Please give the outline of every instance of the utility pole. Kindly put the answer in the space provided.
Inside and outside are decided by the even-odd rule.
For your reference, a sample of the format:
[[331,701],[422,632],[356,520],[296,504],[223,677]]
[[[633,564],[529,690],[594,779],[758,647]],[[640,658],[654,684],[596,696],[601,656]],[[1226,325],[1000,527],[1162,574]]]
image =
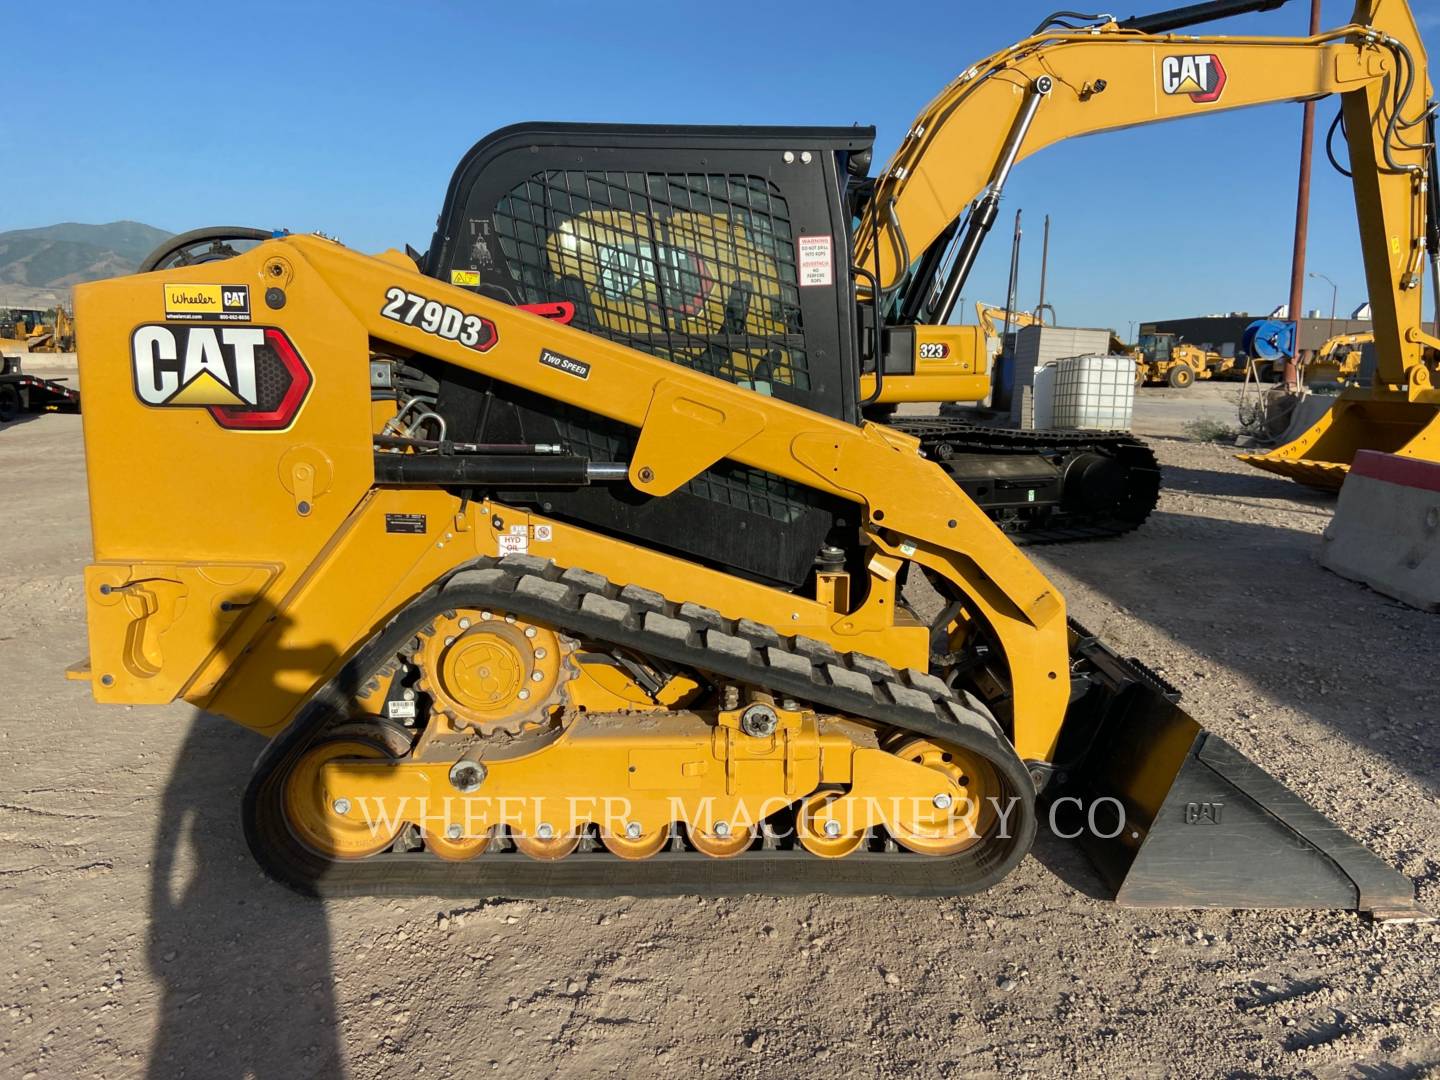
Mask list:
[[1035,312],[1037,322],[1043,324],[1044,311],[1046,306],[1045,301],[1048,260],[1048,250],[1050,231],[1050,217],[1047,213],[1044,222],[1039,290],[1039,298]]
[[[1284,366],[1284,385],[1288,390],[1298,389],[1298,354],[1300,350],[1300,335],[1304,280],[1315,119],[1315,102],[1310,100],[1303,103],[1302,139],[1291,282],[1288,314],[1295,327],[1294,344]],[[1321,0],[1311,0],[1310,36],[1319,35],[1321,24]]]
[[1010,348],[1010,328],[1014,318],[1022,231],[1021,226],[1021,211],[1017,209],[1016,214],[1006,306],[1001,337],[1001,359],[994,374],[1000,376],[998,385],[992,381],[992,405],[1004,410],[1011,409],[1014,393],[1017,388],[1015,382],[1015,359],[1014,350]]
[[1022,235],[1021,223],[1022,211],[1017,208],[1015,222],[1005,316],[1002,331],[1002,356],[1007,346],[1011,326],[1016,310],[1015,306],[1017,297],[1019,265]]
[[1308,276],[1312,278],[1317,278],[1325,281],[1332,285],[1332,303],[1330,311],[1330,315],[1328,337],[1334,338],[1334,324],[1337,305],[1338,291],[1338,287],[1334,281],[1325,274],[1316,272],[1310,272]]

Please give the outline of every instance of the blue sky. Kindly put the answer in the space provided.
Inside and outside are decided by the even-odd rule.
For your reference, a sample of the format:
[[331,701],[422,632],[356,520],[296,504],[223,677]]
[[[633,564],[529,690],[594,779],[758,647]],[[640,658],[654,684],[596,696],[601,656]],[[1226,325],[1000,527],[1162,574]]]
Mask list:
[[[62,59],[43,48],[6,49],[4,142],[14,150],[0,170],[0,230],[71,221],[141,220],[176,232],[214,223],[324,231],[361,250],[427,244],[452,168],[466,148],[492,129],[525,119],[673,123],[873,123],[878,127],[877,164],[884,161],[918,110],[961,69],[1025,34],[1062,0],[785,3],[744,0],[717,6],[682,2],[497,4],[471,0],[210,3],[38,4],[11,1],[6,25],[42,27],[45,40],[67,42]],[[1003,302],[1013,210],[1025,211],[1021,306],[1037,300],[1041,219],[1053,216],[1049,295],[1063,324],[1128,327],[1130,322],[1225,310],[1268,311],[1287,297],[1301,107],[1293,103],[1073,140],[1033,156],[1016,169],[998,226],[965,294]],[[1310,268],[1336,279],[1341,311],[1365,300],[1350,188],[1318,154],[1312,207]],[[1213,25],[1216,33],[1304,33],[1309,4],[1294,0],[1281,10]],[[1435,0],[1414,0],[1433,51],[1440,30]],[[1331,287],[1309,280],[1304,305],[1330,311]],[[1181,0],[1126,0],[1119,16],[1178,5]],[[1350,18],[1347,0],[1325,0],[1327,27]],[[1321,102],[1317,127],[1323,134],[1334,105]]]

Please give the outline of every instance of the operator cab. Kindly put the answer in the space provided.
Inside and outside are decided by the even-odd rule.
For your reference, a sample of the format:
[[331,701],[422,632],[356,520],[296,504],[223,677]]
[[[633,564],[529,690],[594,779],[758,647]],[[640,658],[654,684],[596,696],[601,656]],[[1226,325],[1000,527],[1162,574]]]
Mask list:
[[[869,164],[874,128],[633,126],[532,123],[505,128],[476,143],[456,168],[422,270],[432,277],[514,305],[548,305],[579,329],[831,417],[858,422],[860,381],[848,189]],[[534,494],[542,511],[769,581],[797,585],[806,579],[823,544],[853,544],[854,508],[756,469],[722,461],[664,499],[639,498],[615,485]],[[510,385],[435,363],[427,373],[440,382],[437,404],[452,439],[562,443],[597,461],[629,461],[636,434],[579,406],[532,400]]]

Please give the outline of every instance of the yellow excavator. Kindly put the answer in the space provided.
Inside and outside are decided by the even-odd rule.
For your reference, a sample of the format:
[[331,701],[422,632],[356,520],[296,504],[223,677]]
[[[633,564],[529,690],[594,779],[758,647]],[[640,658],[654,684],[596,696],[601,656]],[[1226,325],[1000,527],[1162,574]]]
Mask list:
[[[1417,917],[1412,884],[1187,715],[1174,689],[1067,618],[1064,599],[911,432],[862,419],[863,408],[941,349],[984,361],[979,329],[947,324],[1016,160],[1063,137],[1260,103],[1342,94],[1367,264],[1421,243],[1428,208],[1411,197],[1434,160],[1397,137],[1397,84],[1428,97],[1424,54],[1405,0],[1362,0],[1351,23],[1312,39],[1179,36],[1174,32],[1278,0],[1224,0],[1120,22],[1061,14],[962,74],[921,114],[880,176],[869,178],[872,129],[515,125],[481,140],[457,166],[429,250],[362,255],[324,237],[200,229],[157,250],[138,274],[76,289],[95,562],[85,572],[90,655],[70,671],[107,704],[188,702],[272,737],[253,770],[242,808],[249,845],[268,875],[308,894],[576,895],[771,892],[959,894],[986,888],[1018,865],[1042,826],[1082,840],[1121,903],[1150,906],[1359,908],[1385,918]],[[1388,305],[1372,280],[1377,342],[1416,342],[1419,308],[1397,279]]]
[[1373,344],[1373,335],[1368,332],[1335,335],[1327,340],[1308,362],[1303,362],[1300,374],[1301,381],[1306,384],[1337,384],[1346,385],[1356,380],[1360,374],[1365,346]]
[[998,358],[1003,348],[999,343],[1007,322],[1012,329],[1019,329],[1043,323],[1039,315],[1029,311],[1008,310],[1003,306],[995,305],[982,301],[976,301],[975,308],[977,323],[985,334],[992,360]]
[[[1158,501],[1159,467],[1147,445],[1126,433],[1049,430],[1035,433],[980,421],[969,405],[991,397],[1006,309],[977,302],[977,330],[910,328],[920,338],[888,356],[885,374],[861,373],[861,414],[907,431],[1016,543],[1044,543],[1115,536],[1140,526]],[[583,317],[608,332],[671,360],[714,373],[761,393],[772,393],[777,380],[791,383],[796,373],[786,364],[773,364],[770,347],[746,344],[774,340],[796,316],[773,244],[762,232],[750,235],[756,219],[736,212],[658,214],[588,209],[571,217],[547,239],[546,268],[553,280],[569,282]],[[940,403],[943,417],[897,416],[899,404]],[[731,338],[735,349],[716,348],[714,333],[721,327],[744,332]],[[461,280],[477,279],[477,292],[493,286],[493,276],[465,268]],[[1010,325],[1023,328],[1040,321],[1032,312],[1010,313]],[[663,342],[652,333],[651,314],[660,309],[666,313]]]

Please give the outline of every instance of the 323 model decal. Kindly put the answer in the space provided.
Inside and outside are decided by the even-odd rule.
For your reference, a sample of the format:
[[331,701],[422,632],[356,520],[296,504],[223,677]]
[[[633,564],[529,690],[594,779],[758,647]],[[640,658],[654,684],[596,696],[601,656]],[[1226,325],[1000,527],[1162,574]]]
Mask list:
[[486,352],[496,344],[498,336],[495,326],[491,321],[480,316],[465,313],[450,305],[415,294],[399,287],[391,287],[385,292],[386,302],[381,311],[382,316],[402,324],[411,326],[446,340],[456,341],[478,352]]

